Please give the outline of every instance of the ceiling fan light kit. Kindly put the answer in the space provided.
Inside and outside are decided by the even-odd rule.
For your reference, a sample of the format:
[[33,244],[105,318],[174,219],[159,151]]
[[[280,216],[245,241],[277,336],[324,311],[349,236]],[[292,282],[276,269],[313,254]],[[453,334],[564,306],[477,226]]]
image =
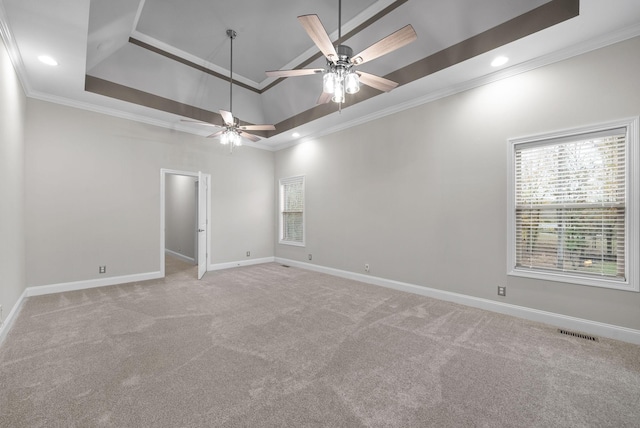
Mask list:
[[239,134],[234,130],[229,128],[220,136],[220,143],[223,145],[231,145],[231,147],[236,147],[241,146],[241,138]]
[[343,45],[339,45],[336,50],[337,54],[337,58],[336,62],[327,61],[327,68],[324,73],[323,78],[323,92],[332,96],[331,100],[337,103],[343,103],[345,99],[345,93],[350,94],[356,94],[360,89],[360,80],[358,74],[355,72],[354,65],[350,60],[353,54],[352,50],[349,46]]

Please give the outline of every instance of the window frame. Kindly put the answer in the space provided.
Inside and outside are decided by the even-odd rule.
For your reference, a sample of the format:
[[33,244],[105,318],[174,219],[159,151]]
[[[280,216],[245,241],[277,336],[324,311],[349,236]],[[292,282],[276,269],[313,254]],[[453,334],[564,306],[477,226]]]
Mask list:
[[[298,175],[279,179],[279,242],[280,244],[304,247],[306,240],[306,196],[305,175]],[[285,185],[295,183],[300,182],[302,186],[302,199],[303,203],[302,214],[302,240],[300,241],[284,240],[284,201],[285,203],[284,193]]]
[[[556,132],[519,138],[508,139],[507,226],[507,275],[517,277],[559,282],[621,290],[640,292],[640,285],[638,280],[640,248],[640,206],[640,158],[638,116],[599,124],[564,130]],[[576,273],[535,270],[516,266],[516,207],[515,203],[516,191],[516,153],[519,148],[553,142],[561,143],[571,137],[616,129],[627,128],[625,166],[626,170],[625,185],[625,280],[619,280],[580,275]]]

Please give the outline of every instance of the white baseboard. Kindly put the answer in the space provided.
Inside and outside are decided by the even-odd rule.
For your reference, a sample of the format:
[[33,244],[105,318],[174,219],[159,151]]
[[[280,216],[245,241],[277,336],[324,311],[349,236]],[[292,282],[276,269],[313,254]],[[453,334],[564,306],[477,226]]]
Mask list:
[[174,251],[167,249],[165,249],[165,253],[184,261],[195,265],[195,259],[184,255]]
[[19,312],[25,299],[27,296],[26,288],[18,299],[9,313],[0,326],[0,344],[2,344]]
[[206,271],[211,271],[220,270],[238,267],[243,266],[247,266],[259,264],[270,263],[275,261],[275,257],[264,257],[266,258],[253,259],[231,262],[222,263],[214,264],[209,264]]
[[[160,271],[145,273],[79,281],[38,286],[34,286],[26,288],[4,321],[0,326],[0,345],[6,336],[26,297],[45,295],[69,291],[74,291],[99,287],[144,281],[154,279],[162,278],[163,276]],[[209,271],[274,262],[275,257],[265,257],[267,258],[253,259],[242,261],[214,264],[208,266]],[[165,250],[177,256],[182,256],[177,253]]]
[[572,330],[640,345],[640,330],[593,321],[506,303],[431,288],[342,270],[276,257],[275,262],[327,274],[402,291],[473,307],[559,327],[568,330]]
[[38,286],[27,287],[13,307],[8,316],[0,326],[0,345],[11,328],[13,322],[21,308],[25,298],[35,296],[51,294],[68,291],[73,291],[120,284],[162,278],[161,272],[148,272],[150,273],[137,274],[112,277],[89,280]]
[[152,272],[139,274],[127,275],[80,281],[28,287],[25,291],[27,297],[42,295],[93,288],[105,286],[116,285],[126,283],[144,281],[154,279],[162,278],[161,272]]
[[[552,325],[563,328],[640,345],[640,330],[623,327],[510,304],[485,299],[382,278],[276,257],[268,257],[257,259],[208,265],[210,271],[274,262],[371,284],[456,303]],[[48,285],[29,287],[24,291],[0,327],[0,344],[6,336],[26,297],[78,290],[118,284],[161,278],[160,271],[148,273]]]

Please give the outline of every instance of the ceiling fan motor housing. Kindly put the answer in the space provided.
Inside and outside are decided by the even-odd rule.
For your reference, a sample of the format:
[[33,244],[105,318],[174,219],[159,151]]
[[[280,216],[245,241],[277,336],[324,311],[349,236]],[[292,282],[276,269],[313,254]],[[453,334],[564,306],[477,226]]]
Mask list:
[[346,45],[337,45],[336,51],[338,55],[338,59],[332,64],[329,60],[330,70],[338,74],[343,75],[350,70],[353,65],[351,62],[351,58],[353,54],[353,49]]
[[338,55],[338,61],[349,61],[353,54],[353,49],[346,45],[338,45],[336,51]]
[[352,60],[353,54],[353,50],[349,46],[343,45],[338,45],[337,49],[338,57],[337,65],[339,65],[346,70],[350,69],[355,64]]

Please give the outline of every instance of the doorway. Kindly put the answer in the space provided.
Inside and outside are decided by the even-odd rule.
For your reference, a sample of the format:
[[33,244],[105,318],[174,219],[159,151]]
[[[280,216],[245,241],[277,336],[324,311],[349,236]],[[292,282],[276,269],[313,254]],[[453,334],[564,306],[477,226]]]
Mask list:
[[201,279],[207,269],[209,262],[210,247],[209,240],[210,208],[210,175],[197,172],[161,169],[161,186],[160,197],[161,201],[160,248],[161,276],[165,277],[165,255],[169,254],[192,264],[197,264],[198,268],[197,278]]

